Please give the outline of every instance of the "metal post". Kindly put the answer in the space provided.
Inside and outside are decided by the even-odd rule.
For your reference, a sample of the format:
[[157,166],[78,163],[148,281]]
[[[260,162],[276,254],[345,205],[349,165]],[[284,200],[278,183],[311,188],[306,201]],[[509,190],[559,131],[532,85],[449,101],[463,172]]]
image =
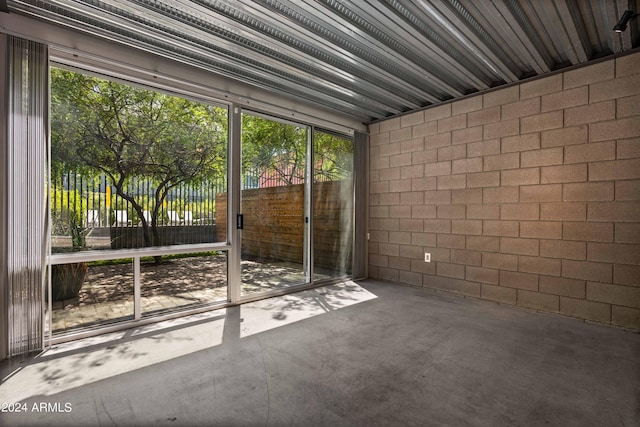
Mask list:
[[307,127],[306,155],[305,162],[304,201],[304,236],[303,259],[303,268],[305,283],[310,283],[313,279],[313,196],[314,164],[313,160],[314,150],[314,141],[315,127]]
[[134,318],[138,321],[141,317],[141,275],[140,256],[133,257],[134,281]]
[[241,108],[235,104],[232,104],[229,111],[228,165],[227,210],[227,238],[228,242],[231,246],[228,256],[228,295],[230,302],[238,302],[241,296],[241,231],[236,226],[236,216],[241,213],[241,128],[241,121],[242,117]]

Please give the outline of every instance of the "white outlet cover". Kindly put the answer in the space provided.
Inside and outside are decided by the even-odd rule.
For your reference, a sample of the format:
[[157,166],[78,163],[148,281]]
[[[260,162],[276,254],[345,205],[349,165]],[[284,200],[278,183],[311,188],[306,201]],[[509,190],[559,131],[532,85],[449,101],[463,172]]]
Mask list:
[[431,262],[431,254],[429,253],[425,253],[425,262]]

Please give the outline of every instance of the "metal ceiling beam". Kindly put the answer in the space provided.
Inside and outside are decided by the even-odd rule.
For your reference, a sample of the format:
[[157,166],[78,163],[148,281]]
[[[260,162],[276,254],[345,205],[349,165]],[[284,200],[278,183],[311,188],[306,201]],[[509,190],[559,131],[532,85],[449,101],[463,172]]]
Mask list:
[[506,42],[502,38],[501,34],[495,30],[494,26],[487,20],[482,13],[479,13],[473,2],[469,2],[466,0],[447,0],[447,8],[454,10],[454,15],[458,15],[464,20],[466,28],[477,37],[484,49],[494,53],[505,66],[514,73],[518,75],[512,79],[506,79],[505,82],[514,81],[518,79],[522,73],[522,66],[519,66],[519,58]]
[[569,44],[576,56],[576,59],[572,62],[575,64],[585,62],[588,60],[590,55],[587,52],[586,48],[579,31],[571,9],[576,6],[573,2],[570,6],[566,0],[559,0],[555,2],[555,6],[560,17],[563,25],[566,30],[567,36],[569,40]]
[[[157,13],[153,10],[136,8],[129,5],[121,5],[113,14],[122,20],[113,24],[122,31],[149,33],[148,42],[160,44],[170,41],[172,45],[186,49],[193,48],[195,53],[202,57],[211,56],[217,60],[235,68],[234,72],[248,79],[270,79],[296,94],[304,94],[316,97],[323,93],[332,94],[323,102],[339,103],[343,101],[343,106],[358,104],[363,105],[379,114],[402,112],[396,107],[382,104],[376,99],[368,99],[358,93],[318,78],[314,75],[298,68],[287,66],[259,52],[255,52],[237,43],[236,44],[195,27],[194,21],[188,24],[174,20],[164,23],[163,15]],[[126,25],[130,20],[134,25]],[[100,4],[105,5],[107,1]]]
[[[595,53],[607,51],[613,52],[612,42],[613,38],[607,38],[603,33],[601,37],[599,21],[603,21],[603,15],[600,9],[601,4],[592,4],[589,2],[578,2],[576,5],[580,12],[582,28],[584,28],[586,35],[586,39],[585,44],[592,49],[589,59]],[[607,31],[607,36],[610,34]]]
[[[302,50],[316,60],[316,67],[319,61],[323,64],[329,64],[348,71],[355,82],[371,85],[376,88],[382,88],[381,97],[386,91],[404,97],[408,102],[421,104],[420,99],[431,96],[428,92],[424,92],[422,87],[414,86],[399,77],[400,71],[395,69],[390,71],[379,66],[371,52],[376,52],[369,47],[357,46],[347,40],[338,37],[339,31],[328,25],[319,25],[316,17],[306,15],[306,11],[302,10],[296,5],[284,5],[276,1],[250,2],[253,9],[249,11],[253,19],[261,22],[261,31],[269,37],[279,39],[286,37],[287,42]],[[285,27],[282,21],[283,15],[290,20]],[[434,98],[429,102],[438,102],[438,98]]]
[[[401,60],[417,73],[428,73],[432,75],[443,92],[455,96],[461,96],[464,92],[459,70],[452,65],[449,73],[445,72],[447,54],[440,49],[435,48],[427,43],[417,43],[416,38],[420,36],[416,33],[408,34],[400,24],[393,20],[393,13],[386,16],[375,8],[363,7],[354,2],[341,1],[340,5],[347,9],[344,13],[370,35],[384,45],[386,50],[391,51],[401,56]],[[337,0],[329,0],[325,2],[335,4]]]
[[296,5],[291,4],[283,8],[281,2],[269,0],[264,0],[265,3],[279,4],[282,13],[290,13],[293,9],[303,17],[296,17],[299,21],[319,35],[344,48],[346,54],[350,56],[349,60],[368,64],[371,73],[377,73],[381,72],[392,76],[388,83],[410,85],[417,94],[424,94],[426,100],[433,103],[439,102],[446,92],[440,88],[440,78],[436,75],[417,67],[402,56],[374,38],[370,37],[367,31],[337,12],[328,8],[324,5],[304,2]]
[[[499,45],[505,54],[512,57],[514,61],[521,64],[521,74],[525,73],[529,70],[523,67],[528,67],[538,74],[542,73],[546,70],[539,63],[529,50],[525,43],[526,35],[509,10],[505,9],[506,17],[500,9],[500,5],[496,5],[490,1],[477,2],[472,0],[461,0],[467,9],[474,8],[477,13],[487,22],[489,32],[494,31],[495,33],[494,37],[499,37]],[[502,4],[502,8],[506,9],[506,5]]]
[[124,43],[112,38],[97,37],[88,32],[79,32],[75,25],[58,25],[54,19],[43,19],[42,11],[32,8],[30,14],[25,15],[13,13],[9,16],[0,14],[0,32],[18,36],[49,44],[55,52],[65,53],[67,60],[96,65],[94,69],[117,74],[119,70],[126,70],[134,76],[139,76],[147,81],[167,81],[167,86],[195,93],[201,93],[226,102],[236,101],[239,105],[291,118],[306,123],[314,124],[343,133],[349,133],[349,129],[366,131],[363,121],[370,116],[364,111],[360,112],[362,118],[341,112],[296,98],[244,83],[217,73],[211,73],[209,69],[199,64],[187,63],[179,57],[164,54]]
[[547,72],[551,69],[549,65],[542,56],[538,47],[534,45],[534,42],[525,31],[524,27],[525,23],[518,19],[513,13],[504,0],[491,0],[491,3],[499,13],[498,13],[505,21],[508,25],[510,29],[517,37],[521,44],[525,49],[522,53],[525,57],[529,58],[531,63],[536,71],[540,74]]
[[460,44],[466,48],[473,57],[477,57],[479,63],[483,65],[497,78],[507,81],[512,81],[518,78],[502,59],[498,57],[476,33],[473,28],[470,22],[470,15],[463,15],[446,6],[446,4],[441,2],[433,2],[429,5],[423,0],[418,0],[410,2],[409,6],[418,17],[423,10],[428,10],[429,14],[435,18],[443,29],[452,37],[456,38]]
[[464,15],[469,24],[484,42],[486,46],[502,59],[502,61],[510,65],[517,76],[517,80],[521,77],[523,73],[533,70],[529,59],[520,52],[525,51],[524,47],[513,34],[505,21],[501,17],[496,9],[486,2],[479,2],[472,0],[448,0],[449,4],[455,8],[456,12]]
[[[327,101],[340,99],[348,103],[363,105],[370,109],[385,112],[397,113],[402,111],[399,101],[387,103],[380,102],[381,97],[367,96],[361,91],[355,91],[351,88],[318,75],[319,73],[301,64],[290,64],[288,59],[284,58],[280,60],[269,55],[268,49],[255,49],[241,40],[241,36],[235,37],[235,41],[207,32],[206,29],[194,30],[192,26],[187,25],[175,34],[178,43],[189,34],[191,42],[211,53],[230,58],[238,63],[246,65],[248,70],[257,71],[262,71],[276,79],[284,79],[300,86],[300,90],[310,89],[319,94],[327,93]],[[171,22],[172,28],[163,27],[161,32],[170,34],[177,28],[183,24],[175,20]],[[157,20],[147,14],[156,12],[147,9],[144,15],[146,20],[156,23],[161,16],[156,16]],[[197,41],[208,40],[206,43]]]
[[[295,43],[296,48],[300,49],[307,53],[311,59],[315,61],[315,67],[320,69],[332,65],[338,68],[349,71],[349,87],[366,86],[378,93],[377,99],[396,99],[403,98],[405,105],[422,105],[425,97],[430,97],[429,93],[424,91],[422,87],[416,86],[400,78],[398,70],[390,72],[370,62],[373,57],[366,48],[356,46],[338,37],[331,29],[324,26],[320,27],[311,19],[292,8],[286,7],[278,2],[261,2],[257,1],[251,3],[257,15],[266,28],[263,30],[268,36],[277,38],[286,37],[289,43]],[[290,19],[285,24],[282,19],[283,15]],[[437,102],[437,98],[433,98],[432,102]]]
[[[400,113],[401,110],[378,105],[360,100],[360,107],[358,102],[326,87],[322,88],[311,81],[305,81],[299,76],[293,73],[287,74],[268,67],[257,60],[241,56],[232,51],[213,51],[201,43],[198,38],[185,33],[177,34],[174,30],[143,18],[143,14],[139,17],[129,16],[120,8],[111,11],[99,10],[88,4],[77,5],[78,10],[85,10],[85,16],[95,16],[109,23],[98,27],[95,21],[87,22],[95,31],[112,33],[121,40],[132,39],[139,45],[143,45],[159,53],[163,51],[170,52],[174,55],[182,57],[184,61],[191,61],[233,78],[265,88],[276,88],[283,93],[287,93],[357,116],[361,114],[363,104],[367,110],[383,115]],[[325,93],[334,92],[332,97],[321,98]],[[107,3],[99,2],[103,8]]]
[[529,23],[529,27],[533,30],[531,38],[536,38],[539,42],[541,49],[547,52],[548,63],[553,64],[561,64],[566,65],[567,62],[574,64],[578,63],[577,54],[573,49],[563,22],[554,5],[548,0],[540,0],[536,1],[528,0],[522,0],[519,2],[520,12]]
[[[364,33],[366,37],[374,39],[380,43],[378,48],[386,55],[394,56],[399,63],[415,76],[409,78],[414,81],[416,76],[424,75],[424,79],[430,80],[432,84],[438,86],[443,93],[455,96],[459,96],[463,94],[461,90],[451,85],[451,83],[443,79],[443,73],[439,70],[432,66],[424,66],[427,64],[415,65],[415,60],[409,60],[411,53],[400,41],[395,39],[378,27],[364,17],[368,17],[365,11],[361,16],[343,3],[336,0],[322,0],[323,5],[329,10],[356,26],[360,33]],[[416,52],[412,53],[417,56]]]
[[[420,102],[410,96],[402,96],[398,90],[392,91],[385,90],[361,78],[355,78],[364,74],[364,70],[356,69],[343,60],[333,59],[331,56],[340,46],[330,46],[330,49],[323,50],[311,45],[308,41],[308,36],[299,32],[296,38],[290,35],[280,19],[276,19],[261,13],[263,20],[258,24],[253,16],[241,15],[241,11],[231,11],[231,7],[225,7],[224,11],[212,9],[215,5],[211,2],[201,2],[208,5],[202,7],[208,15],[201,18],[207,20],[206,27],[214,31],[219,27],[223,27],[222,32],[231,34],[235,42],[259,53],[267,56],[292,67],[301,69],[322,79],[346,88],[360,92],[370,99],[375,99],[397,109],[399,105],[410,105],[415,108],[420,106]],[[199,9],[201,5],[196,4],[186,10]],[[143,1],[153,7],[157,2]],[[277,22],[281,28],[274,28],[272,22]],[[319,60],[323,63],[324,67],[318,67]],[[269,36],[268,43],[264,36]]]
[[[316,68],[324,68],[324,64],[341,69],[350,74],[346,79],[351,80],[347,87],[367,86],[378,92],[377,99],[383,101],[387,99],[404,99],[403,104],[407,106],[424,105],[424,99],[432,96],[428,92],[423,92],[423,87],[411,85],[399,78],[398,73],[388,73],[372,65],[368,66],[360,60],[355,61],[352,53],[344,49],[339,40],[322,38],[315,29],[305,27],[310,20],[304,18],[291,11],[278,10],[276,15],[273,10],[264,7],[256,2],[251,2],[252,9],[248,11],[249,15],[238,13],[227,6],[224,13],[229,13],[244,26],[257,25],[256,30],[262,32],[262,38],[267,37],[286,43],[305,53],[311,60],[315,61]],[[282,15],[287,13],[292,22],[283,23]],[[217,6],[218,2],[205,2],[211,7]],[[438,102],[438,98],[433,98],[430,102]],[[245,6],[238,2],[233,5]],[[267,39],[262,43],[270,43]],[[368,50],[361,49],[362,53]],[[323,67],[317,66],[323,63]]]
[[[444,30],[437,18],[441,18],[436,10],[425,2],[423,2],[425,10],[418,15],[414,13],[409,4],[405,5],[397,0],[383,0],[388,9],[392,10],[393,14],[388,14],[386,9],[379,12],[383,15],[378,19],[385,19],[393,20],[401,30],[400,35],[418,48],[424,46],[435,54],[436,59],[446,74],[451,74],[467,88],[473,87],[483,89],[487,88],[492,79],[486,71],[486,67],[480,67],[474,57],[464,56],[456,41],[450,43],[451,39]],[[407,24],[416,29],[416,31],[407,31]]]
[[614,34],[611,29],[624,9],[639,8],[639,0],[422,0],[209,0],[1,0],[0,5],[10,8],[13,16],[30,16],[122,46],[146,52],[209,72],[213,81],[238,88],[253,88],[256,93],[271,93],[278,101],[294,100],[296,105],[316,105],[320,110],[331,111],[350,120],[369,121],[413,110],[537,74],[541,75],[560,65],[585,63],[594,58],[629,49],[637,40],[637,23],[626,33]]

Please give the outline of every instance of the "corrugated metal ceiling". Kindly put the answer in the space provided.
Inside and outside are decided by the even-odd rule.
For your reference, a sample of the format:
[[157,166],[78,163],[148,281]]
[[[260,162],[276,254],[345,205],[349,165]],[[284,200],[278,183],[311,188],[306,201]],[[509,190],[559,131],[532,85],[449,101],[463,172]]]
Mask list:
[[640,0],[383,0],[350,1],[324,0],[311,1],[255,0],[220,1],[210,0],[26,0],[16,1],[8,0],[10,13],[25,14],[186,62],[245,83],[319,105],[364,122],[391,116],[420,108],[631,49],[639,45],[638,20],[632,21],[628,30],[621,34],[613,33],[612,28],[626,9],[638,10]]

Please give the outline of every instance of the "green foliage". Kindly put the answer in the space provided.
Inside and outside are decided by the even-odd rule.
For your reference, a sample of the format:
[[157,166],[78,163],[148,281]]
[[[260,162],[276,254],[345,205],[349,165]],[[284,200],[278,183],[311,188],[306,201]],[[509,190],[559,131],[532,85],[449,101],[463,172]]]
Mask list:
[[314,136],[314,161],[315,165],[314,172],[314,179],[319,180],[338,180],[352,177],[353,165],[353,141],[343,137],[321,132],[316,132]]
[[86,247],[86,238],[88,231],[84,225],[82,213],[86,211],[86,201],[77,190],[56,190],[52,189],[50,192],[50,201],[53,207],[51,216],[53,233],[57,235],[71,236],[72,240],[72,247],[74,251],[82,249]]
[[252,115],[244,114],[242,118],[242,165],[244,171],[258,171],[261,178],[268,176],[275,177],[288,184],[304,179],[306,154],[307,128],[279,122]]
[[[300,182],[304,179],[308,128],[284,123],[256,116],[244,114],[242,118],[242,165],[244,171],[258,171],[261,178],[274,177],[287,184]],[[314,137],[314,176],[316,180],[337,180],[351,177],[353,165],[353,140],[331,134],[316,131]]]
[[[212,194],[209,199],[195,201],[175,189],[206,187],[212,183],[222,183],[216,188],[225,187],[227,162],[227,113],[226,109],[156,91],[56,68],[51,68],[51,108],[52,180],[56,189],[50,194],[54,234],[72,236],[74,248],[85,246],[86,231],[82,226],[87,210],[101,209],[100,217],[115,222],[115,210],[127,210],[127,216],[133,225],[142,224],[146,245],[161,245],[156,226],[168,223],[167,211],[192,212],[194,221],[209,221],[216,205]],[[277,183],[291,184],[302,182],[305,175],[308,128],[244,113],[242,119],[242,171],[255,171],[263,178],[275,178]],[[353,141],[327,133],[316,132],[314,139],[314,179],[323,181],[343,179],[351,176],[353,164]],[[69,180],[69,174],[80,176],[85,184],[82,195],[71,183],[64,184],[63,175]],[[106,194],[94,190],[104,175],[109,179],[111,192]]]
[[56,265],[52,265],[51,272],[52,301],[60,301],[77,297],[87,275],[88,269],[88,264],[84,262],[79,263],[73,263]]
[[[227,127],[227,109],[187,99],[78,73],[51,68],[51,122],[52,170],[53,176],[72,169],[93,178],[103,173],[109,178],[115,189],[113,197],[117,196],[129,202],[138,217],[142,220],[144,210],[151,212],[153,228],[162,220],[158,216],[170,190],[183,183],[197,184],[205,180],[226,177]],[[142,200],[129,190],[136,180],[149,179],[153,184],[153,197]],[[148,231],[148,224],[143,221],[148,244],[154,244]]]
[[226,145],[227,125],[226,110],[221,108],[153,91],[68,71],[52,68],[52,143],[53,163],[107,173],[115,184],[122,180],[126,183],[134,177],[150,177],[157,185],[167,181],[170,185],[185,181],[196,182],[202,179],[221,176],[226,168]]

